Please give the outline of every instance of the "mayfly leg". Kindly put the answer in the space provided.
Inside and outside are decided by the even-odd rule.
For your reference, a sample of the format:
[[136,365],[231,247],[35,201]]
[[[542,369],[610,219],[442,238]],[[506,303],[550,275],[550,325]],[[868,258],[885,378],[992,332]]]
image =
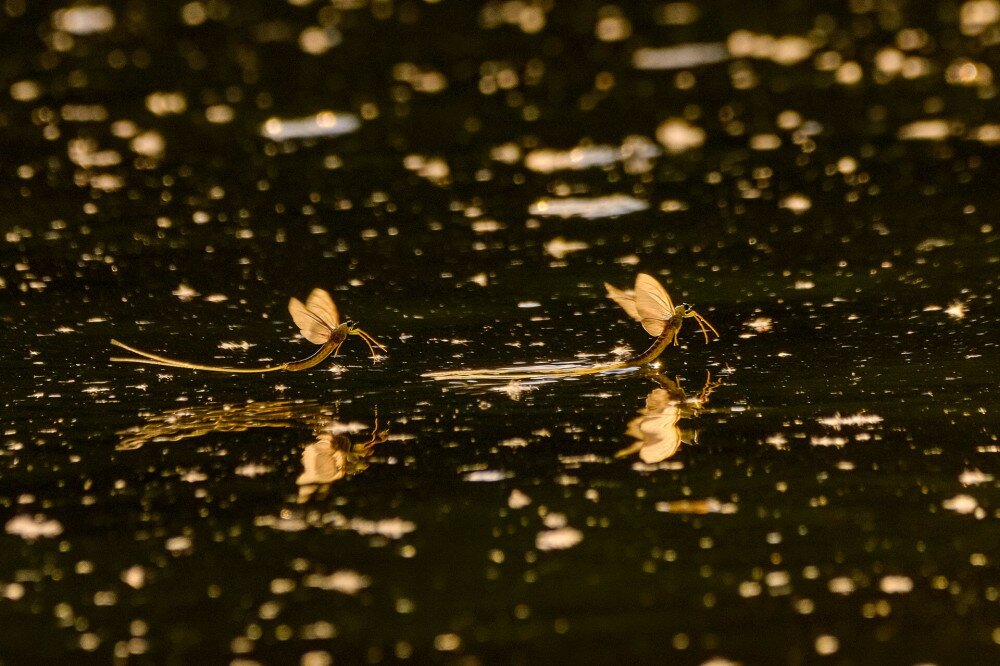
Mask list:
[[357,334],[365,343],[369,348],[373,361],[377,356],[373,346],[373,345],[386,352],[386,348],[364,331],[360,329],[354,329]]

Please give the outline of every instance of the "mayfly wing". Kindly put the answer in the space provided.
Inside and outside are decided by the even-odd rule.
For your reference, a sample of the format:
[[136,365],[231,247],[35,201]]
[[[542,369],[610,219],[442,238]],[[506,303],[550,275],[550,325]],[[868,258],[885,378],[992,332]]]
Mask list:
[[306,308],[312,313],[317,316],[332,329],[335,329],[340,323],[339,313],[335,304],[328,292],[322,289],[316,288],[309,295],[306,302]]
[[658,318],[645,318],[640,320],[640,322],[648,334],[657,338],[662,334],[666,327],[666,321]]
[[294,297],[289,300],[288,308],[294,323],[299,327],[301,335],[310,342],[317,344],[324,344],[330,340],[332,332],[330,327],[300,301]]
[[[658,315],[668,318],[673,315],[675,309],[671,298],[663,286],[653,277],[644,273],[637,274],[635,286],[635,296],[637,308],[643,317]],[[645,304],[647,311],[643,312],[643,304]]]
[[619,289],[607,283],[603,283],[607,292],[607,296],[623,308],[630,317],[638,321],[641,319],[637,310],[634,295]]
[[666,291],[656,279],[646,273],[641,273],[636,278],[635,289],[636,293],[635,300],[636,309],[643,327],[651,336],[658,337],[663,331],[667,321],[674,313],[673,303]]

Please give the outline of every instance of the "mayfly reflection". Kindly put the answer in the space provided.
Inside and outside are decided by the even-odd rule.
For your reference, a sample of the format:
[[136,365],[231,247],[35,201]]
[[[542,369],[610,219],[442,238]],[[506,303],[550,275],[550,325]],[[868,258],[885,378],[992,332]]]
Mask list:
[[640,322],[644,330],[655,339],[652,345],[642,353],[619,361],[580,367],[569,367],[559,364],[477,370],[458,370],[426,373],[422,376],[440,380],[540,380],[557,377],[574,377],[643,366],[654,362],[672,344],[678,344],[677,339],[684,319],[692,319],[697,323],[708,342],[710,330],[718,338],[718,332],[706,319],[687,304],[675,306],[666,289],[653,277],[641,272],[636,278],[634,291],[627,292],[605,283],[608,297],[621,306],[630,317]]
[[301,504],[314,496],[324,497],[331,484],[365,470],[368,466],[367,459],[373,454],[375,446],[386,441],[389,435],[387,429],[379,429],[377,416],[369,438],[360,442],[352,440],[347,434],[328,429],[319,433],[315,441],[304,448],[301,456],[302,472],[295,481],[299,489],[298,500]]
[[623,458],[638,454],[641,461],[650,465],[662,462],[675,455],[683,443],[696,441],[696,431],[683,429],[680,422],[697,414],[707,403],[712,392],[721,383],[712,381],[709,375],[703,388],[695,397],[689,397],[681,387],[679,381],[659,374],[655,379],[659,385],[647,395],[644,406],[639,411],[638,415],[628,423],[626,433],[634,442],[616,453],[616,458]]
[[122,437],[116,448],[121,451],[134,451],[148,444],[174,442],[202,437],[211,434],[238,433],[256,429],[274,429],[305,428],[311,431],[313,441],[305,445],[300,456],[302,471],[296,479],[299,501],[303,502],[316,495],[322,496],[330,485],[365,470],[376,446],[389,438],[388,428],[380,427],[377,415],[369,435],[361,435],[366,429],[359,424],[340,422],[334,418],[334,411],[315,401],[268,401],[216,407],[188,407],[149,416],[144,424],[118,433]]
[[113,339],[110,344],[133,353],[136,357],[112,357],[111,361],[154,365],[212,372],[237,373],[260,373],[280,371],[300,371],[314,367],[331,355],[336,356],[341,346],[350,335],[358,336],[369,347],[373,361],[376,357],[375,347],[385,351],[385,347],[351,321],[341,322],[338,310],[333,300],[325,290],[317,288],[312,291],[304,304],[296,298],[291,298],[288,307],[291,316],[303,338],[320,347],[314,354],[305,359],[263,367],[233,367],[206,365],[169,358],[140,350]]

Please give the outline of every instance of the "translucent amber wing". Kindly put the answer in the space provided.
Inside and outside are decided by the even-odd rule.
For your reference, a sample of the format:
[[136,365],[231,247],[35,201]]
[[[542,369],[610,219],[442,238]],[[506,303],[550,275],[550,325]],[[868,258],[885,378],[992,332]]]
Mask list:
[[621,290],[607,283],[603,283],[607,292],[607,296],[623,308],[628,315],[639,322],[641,319],[636,308],[635,299],[634,294]]
[[331,327],[310,311],[302,302],[295,298],[291,298],[288,306],[290,314],[295,324],[299,327],[301,335],[310,342],[317,344],[323,344],[330,340],[332,332]]
[[674,314],[674,306],[667,292],[657,280],[648,274],[641,273],[636,277],[635,292],[635,301],[636,309],[643,327],[650,335],[658,337],[663,332],[666,322]]
[[328,326],[332,329],[336,328],[340,323],[339,314],[336,306],[329,293],[322,289],[316,288],[309,295],[306,302],[306,309],[316,316]]

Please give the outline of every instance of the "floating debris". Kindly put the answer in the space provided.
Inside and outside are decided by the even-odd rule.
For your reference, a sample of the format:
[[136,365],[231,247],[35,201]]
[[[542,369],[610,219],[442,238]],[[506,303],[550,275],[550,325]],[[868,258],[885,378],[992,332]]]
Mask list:
[[880,580],[879,587],[882,592],[888,594],[903,594],[911,592],[913,588],[913,580],[907,576],[899,575],[889,575],[884,577]]
[[145,100],[147,109],[153,114],[157,116],[177,115],[184,113],[187,109],[187,99],[183,92],[176,91],[170,92],[161,92],[150,93]]
[[582,241],[568,240],[562,237],[557,237],[545,242],[544,247],[546,253],[558,259],[562,259],[572,253],[586,250],[590,248],[589,244]]
[[266,465],[254,463],[248,463],[237,467],[234,471],[234,473],[240,476],[251,478],[255,478],[262,475],[271,473],[275,470],[271,467]]
[[775,433],[775,434],[767,436],[763,442],[779,450],[787,450],[788,440],[782,433]]
[[992,69],[984,63],[962,57],[954,60],[947,66],[945,73],[946,82],[953,85],[966,86],[988,86],[993,83],[994,77]]
[[828,588],[831,593],[843,595],[845,596],[851,594],[856,591],[856,584],[851,578],[843,576],[834,578],[828,581]]
[[729,61],[732,56],[725,43],[694,43],[658,48],[639,48],[633,54],[632,62],[634,67],[640,70],[668,70],[687,69]]
[[303,585],[313,588],[340,592],[349,595],[354,595],[370,585],[370,578],[352,570],[339,570],[328,575],[314,574],[307,575],[303,581]]
[[539,551],[548,551],[569,549],[579,544],[583,538],[583,534],[580,530],[568,526],[555,529],[547,530],[540,532],[536,535],[535,546]]
[[838,429],[847,426],[862,426],[875,425],[882,422],[883,418],[880,416],[863,412],[845,416],[837,413],[832,416],[818,418],[817,420],[820,424],[833,427]]
[[178,536],[167,539],[164,545],[167,551],[175,555],[187,553],[191,551],[193,544],[192,540],[189,536],[183,535]]
[[408,84],[415,92],[427,94],[435,94],[444,91],[448,85],[448,79],[443,73],[435,69],[425,68],[409,62],[405,62],[394,65],[392,71],[395,80]]
[[646,137],[638,136],[629,136],[621,146],[599,145],[583,145],[567,150],[537,149],[530,152],[524,158],[525,168],[540,173],[550,173],[566,170],[583,170],[591,168],[609,166],[621,161],[649,160],[662,154],[661,149]]
[[155,159],[160,159],[164,156],[166,145],[163,135],[154,130],[149,130],[136,135],[130,142],[130,147],[132,151],[143,156]]
[[987,30],[1000,22],[1000,3],[995,0],[968,0],[961,5],[959,13],[959,23],[962,34],[971,37],[979,36]]
[[589,198],[578,197],[556,198],[540,198],[529,206],[529,214],[545,217],[549,217],[596,219],[620,216],[647,210],[649,206],[648,202],[623,194],[614,194],[605,196]]
[[1000,145],[1000,124],[994,123],[989,123],[970,129],[966,135],[966,139],[978,141],[989,146],[995,146]]
[[959,475],[959,482],[963,485],[977,485],[994,481],[994,475],[983,472],[977,469],[966,469]]
[[807,212],[812,206],[812,200],[807,196],[800,193],[795,193],[782,198],[779,203],[779,207],[788,210],[797,215]]
[[670,153],[677,154],[685,152],[701,147],[705,142],[707,136],[705,130],[692,124],[683,118],[669,118],[659,125],[656,131],[656,138]]
[[795,65],[809,58],[813,52],[813,44],[807,37],[796,35],[775,36],[768,34],[754,33],[748,30],[737,30],[729,36],[726,43],[728,50],[733,57],[763,59],[785,66]]
[[265,137],[276,141],[320,137],[335,137],[353,132],[360,128],[360,120],[357,116],[347,113],[336,113],[332,111],[322,111],[312,116],[293,119],[270,118],[261,126],[261,134]]
[[954,319],[961,320],[966,316],[967,308],[964,302],[958,301],[953,301],[948,307],[944,309],[945,314],[946,314]]
[[939,119],[929,119],[925,120],[915,121],[900,127],[897,133],[898,138],[902,140],[934,141],[938,141],[946,139],[951,135],[951,125],[947,120]]
[[145,568],[140,565],[134,565],[121,572],[120,576],[120,580],[134,589],[141,589],[145,585],[147,578],[147,573]]
[[531,504],[532,500],[528,495],[518,489],[514,489],[510,494],[508,498],[508,507],[515,510],[523,508]]
[[606,166],[612,164],[618,159],[620,154],[618,149],[612,146],[582,146],[564,151],[545,149],[533,150],[525,156],[524,163],[529,170],[541,173],[550,173],[563,170],[581,170],[599,166]]
[[437,157],[430,157],[415,154],[404,157],[403,166],[408,170],[415,173],[419,176],[438,186],[444,186],[450,183],[450,168],[447,162],[443,158]]
[[738,512],[738,506],[730,502],[722,502],[714,498],[705,499],[689,499],[659,502],[655,504],[656,511],[667,513],[704,515],[709,514],[732,514]]
[[755,333],[761,333],[770,332],[773,327],[773,321],[770,317],[760,316],[744,322],[744,326],[745,326]]
[[189,301],[200,296],[200,293],[188,285],[182,283],[171,293],[182,301]]
[[979,504],[975,497],[965,494],[960,494],[942,502],[942,507],[947,510],[953,511],[960,514],[973,514],[979,508]]
[[309,26],[300,33],[298,41],[300,49],[305,53],[316,56],[323,54],[341,43],[343,38],[339,30],[333,27],[313,26]]
[[352,518],[344,521],[341,517],[336,517],[331,522],[336,527],[349,529],[361,535],[377,535],[392,539],[399,539],[415,530],[417,525],[410,521],[399,518],[392,518],[377,520],[369,520],[358,518]]
[[848,443],[848,439],[842,437],[820,436],[814,436],[810,438],[810,442],[813,446],[836,447],[843,447]]
[[761,151],[769,151],[776,150],[782,146],[782,139],[776,134],[766,133],[768,134],[756,134],[749,138],[749,145],[752,150]]
[[537,390],[536,386],[525,384],[517,380],[513,380],[508,383],[491,389],[492,391],[506,394],[510,398],[515,401],[520,400],[524,393]]
[[932,237],[923,240],[915,246],[915,251],[919,253],[924,253],[954,245],[954,242],[948,239],[936,238]]
[[817,637],[814,642],[814,648],[817,654],[823,656],[828,656],[836,653],[839,649],[840,645],[839,641],[834,635],[824,634]]
[[463,478],[464,481],[473,482],[482,482],[489,483],[502,481],[513,476],[511,473],[500,470],[480,470],[466,474]]
[[106,32],[114,28],[116,21],[115,13],[108,7],[101,5],[82,5],[56,11],[52,16],[52,23],[55,28],[74,35],[82,36]]
[[9,92],[10,96],[16,101],[21,102],[30,102],[36,100],[41,94],[41,87],[36,81],[30,80],[24,80],[15,82],[10,85]]
[[42,538],[54,538],[63,533],[63,525],[55,519],[49,519],[40,514],[22,514],[10,519],[5,525],[5,531],[9,534],[17,536],[28,541],[32,541]]

